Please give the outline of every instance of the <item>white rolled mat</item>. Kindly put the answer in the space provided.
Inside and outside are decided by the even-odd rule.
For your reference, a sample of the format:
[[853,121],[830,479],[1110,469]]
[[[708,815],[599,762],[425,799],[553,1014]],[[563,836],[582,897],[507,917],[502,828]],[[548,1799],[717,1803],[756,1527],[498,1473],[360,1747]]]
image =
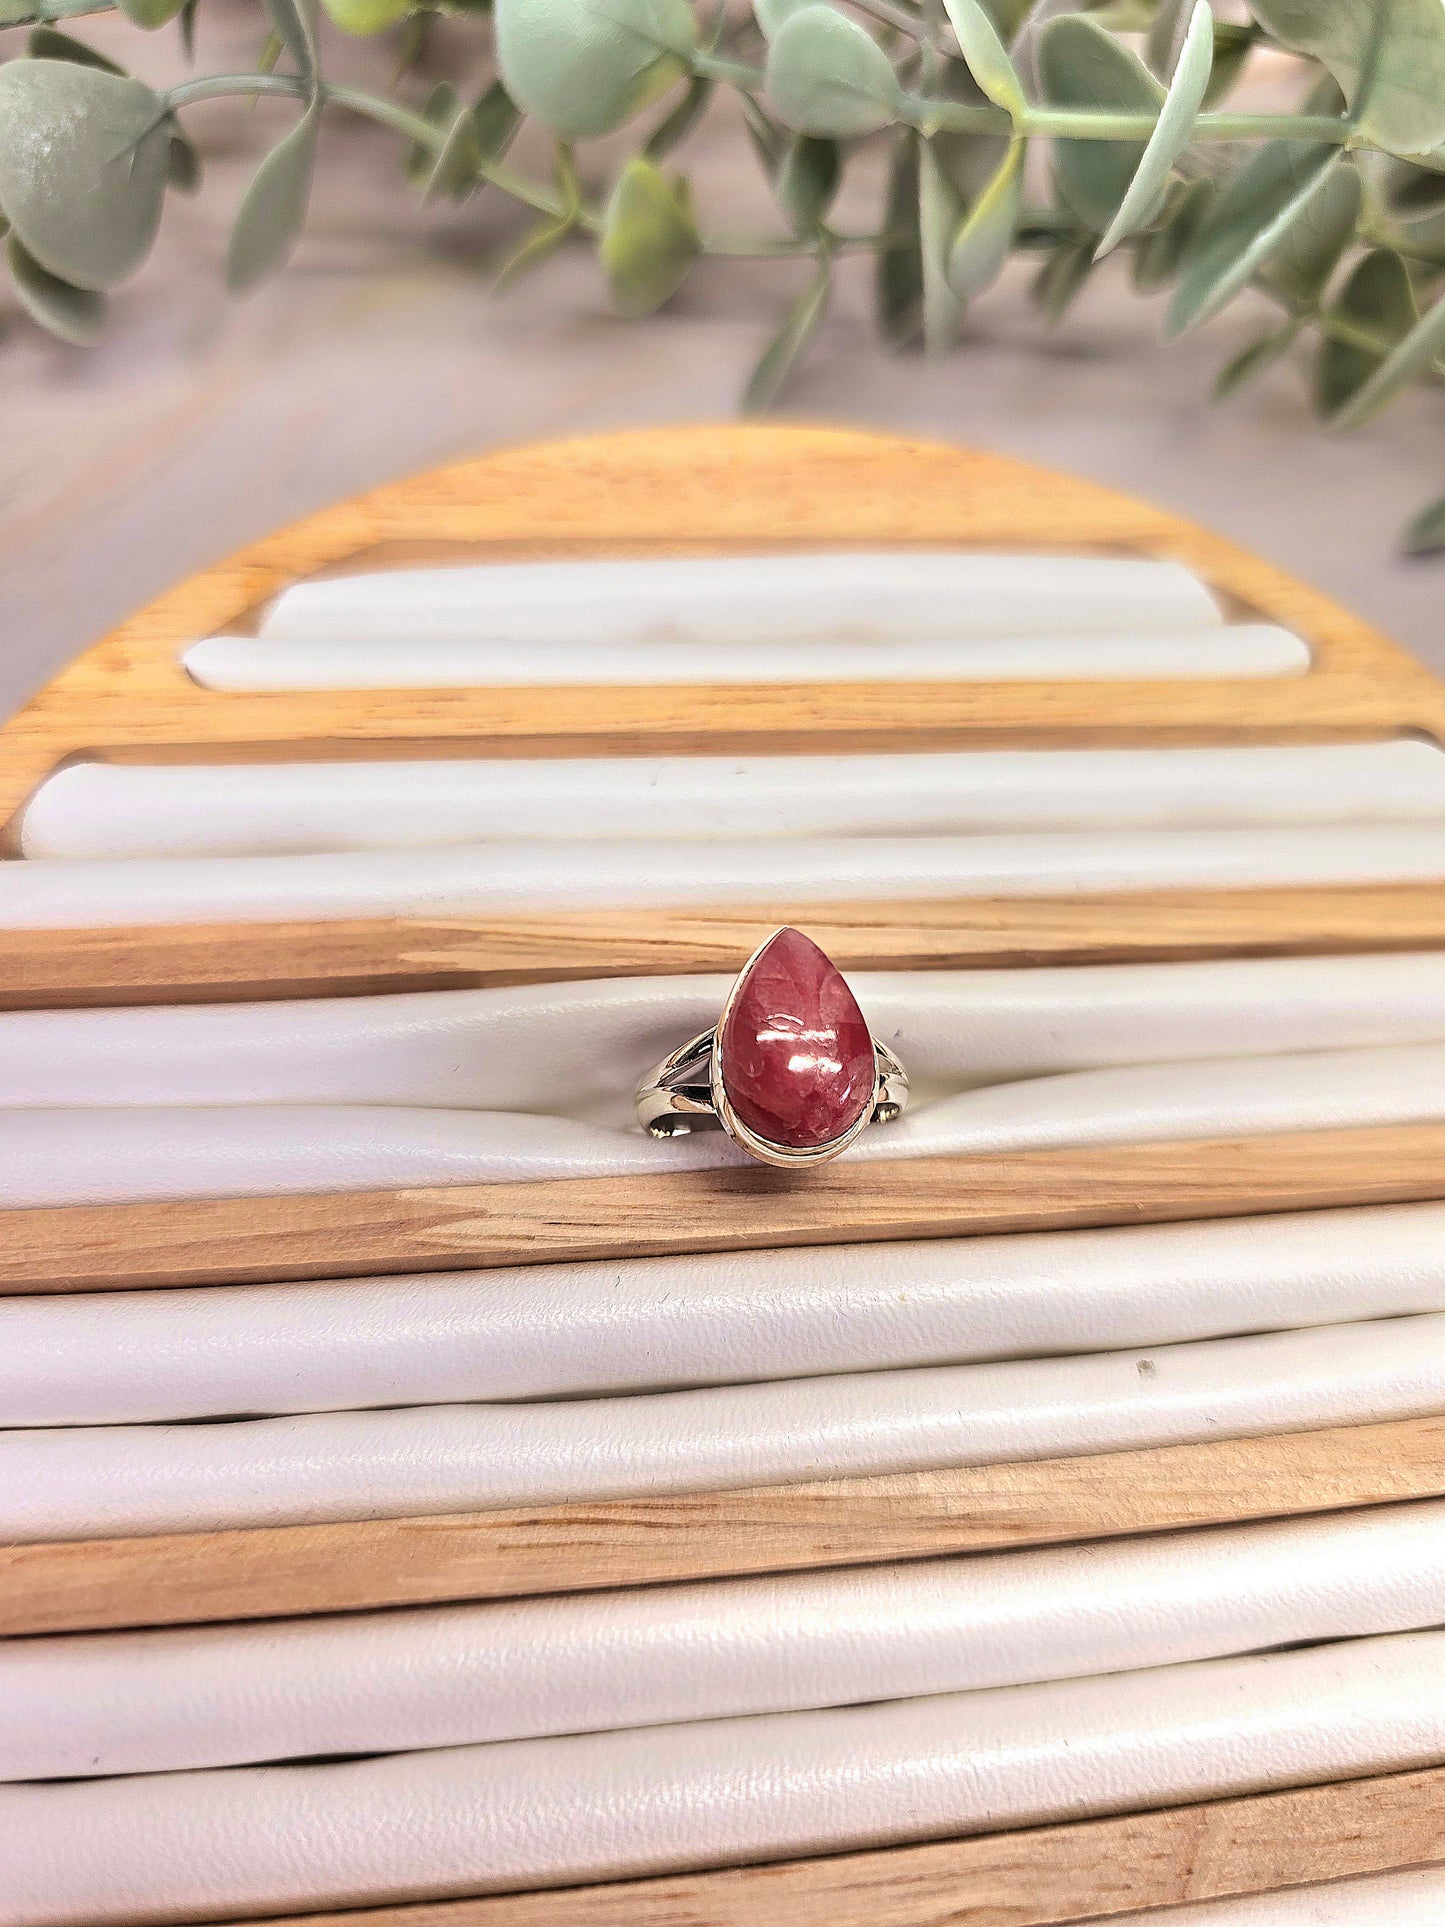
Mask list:
[[321,1616],[298,1620],[0,1642],[0,1778],[18,1780],[166,1771],[331,1755],[389,1752],[869,1702],[1117,1672],[1315,1641],[1432,1627],[1445,1620],[1445,1501],[1349,1515],[1043,1551],[488,1604]]
[[1433,743],[1399,740],[1365,744],[1123,750],[1055,750],[849,756],[390,761],[149,766],[78,763],[46,780],[24,812],[20,839],[26,857],[248,855],[476,841],[492,837],[589,838],[771,838],[1073,828],[1168,827],[1432,819],[1445,815],[1445,755]]
[[[727,975],[622,979],[363,997],[49,1012],[0,1012],[0,1102],[8,1107],[276,1103],[400,1105],[554,1114],[631,1129],[635,1081],[659,1058],[715,1019],[732,980]],[[871,1029],[900,1054],[913,1080],[916,1100],[1055,1073],[1167,1062],[1445,1041],[1445,952],[968,971],[849,973]],[[667,1164],[684,1148],[662,1147]]]
[[1311,657],[1307,644],[1284,628],[1258,624],[1200,629],[1188,634],[1031,636],[990,640],[614,641],[495,643],[407,639],[380,641],[353,636],[338,640],[288,641],[224,635],[195,642],[182,653],[182,663],[195,682],[215,691],[406,689],[450,687],[724,685],[911,682],[1186,680],[1266,677],[1305,673]]
[[1130,1927],[1437,1927],[1445,1917],[1445,1868],[1428,1868],[1370,1878],[1346,1880],[1305,1888],[1129,1914]]
[[404,1754],[340,1765],[241,1768],[0,1789],[0,1827],[9,1847],[9,1927],[127,1927],[220,1914],[451,1896],[778,1858],[1033,1824],[1431,1764],[1445,1757],[1445,1634],[1430,1632],[1361,1640],[1299,1651],[834,1710],[779,1714]]
[[[316,1105],[297,1102],[168,1107],[46,1107],[0,1110],[0,1205],[33,1206],[171,1198],[241,1196],[668,1173],[746,1163],[746,1154],[716,1130],[659,1142],[634,1129],[541,1114],[356,1104]],[[1435,1120],[1445,1117],[1445,1043],[1364,1050],[1342,1050],[1081,1072],[994,1086],[924,1103],[899,1122],[866,1132],[844,1155],[858,1162],[1094,1144],[1156,1142]]]
[[48,858],[0,863],[0,927],[21,928],[268,919],[462,915],[498,912],[740,903],[1085,894],[1102,891],[1396,882],[1445,879],[1445,827],[1409,823],[1394,826],[1032,833],[969,837],[619,842],[511,840],[414,849],[290,855],[108,859]]
[[801,554],[492,564],[377,571],[296,583],[276,597],[261,623],[261,634],[284,640],[465,640],[509,643],[666,641],[675,642],[895,641],[1208,628],[1221,624],[1221,612],[1207,588],[1179,564],[1132,558],[949,551],[839,551]]
[[80,1425],[652,1390],[1126,1348],[1445,1309],[1445,1204],[1420,1204],[1152,1227],[550,1265],[408,1277],[0,1299],[0,1426]]
[[386,1517],[688,1492],[1049,1457],[1402,1418],[1445,1411],[1445,1313],[1090,1356],[831,1376],[712,1389],[551,1403],[432,1406],[202,1424],[15,1430],[0,1434],[0,1541],[25,1542]]

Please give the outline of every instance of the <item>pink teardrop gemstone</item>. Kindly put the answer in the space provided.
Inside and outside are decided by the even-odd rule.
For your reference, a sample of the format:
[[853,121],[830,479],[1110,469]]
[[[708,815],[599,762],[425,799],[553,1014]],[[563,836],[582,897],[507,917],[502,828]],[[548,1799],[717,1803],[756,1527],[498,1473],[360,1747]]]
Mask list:
[[811,1149],[836,1140],[857,1121],[874,1097],[876,1065],[873,1041],[852,992],[836,967],[819,947],[795,928],[784,928],[762,949],[741,981],[719,1038],[722,1086],[739,1120],[760,1139],[792,1149]]

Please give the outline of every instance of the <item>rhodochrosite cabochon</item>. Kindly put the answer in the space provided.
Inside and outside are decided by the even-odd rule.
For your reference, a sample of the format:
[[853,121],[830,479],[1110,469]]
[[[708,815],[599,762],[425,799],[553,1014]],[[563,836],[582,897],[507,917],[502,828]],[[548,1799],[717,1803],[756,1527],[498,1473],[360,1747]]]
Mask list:
[[854,1126],[873,1101],[877,1071],[873,1041],[855,998],[840,972],[818,945],[794,928],[783,928],[760,950],[738,983],[718,1039],[722,1087],[739,1121],[762,1141],[794,1150],[811,1150],[834,1141]]

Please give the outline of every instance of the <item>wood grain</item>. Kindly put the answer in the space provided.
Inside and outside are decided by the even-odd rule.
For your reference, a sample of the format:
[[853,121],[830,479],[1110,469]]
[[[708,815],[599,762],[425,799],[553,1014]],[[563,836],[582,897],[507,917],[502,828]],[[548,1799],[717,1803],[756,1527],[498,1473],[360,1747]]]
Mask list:
[[800,922],[844,969],[935,969],[1395,951],[1445,946],[1445,885],[1179,891],[1088,896],[790,905],[403,920],[391,919],[0,932],[0,1010],[334,996],[737,969],[779,923]]
[[344,1911],[238,1923],[236,1927],[849,1927],[1055,1927],[1196,1901],[1277,1891],[1329,1881],[1445,1862],[1445,1767],[1165,1809],[1157,1812],[870,1852],[547,1892]]
[[[1140,741],[1321,740],[1445,728],[1445,695],[1424,669],[1320,593],[1188,523],[1115,493],[1004,458],[840,430],[753,425],[636,432],[512,451],[419,477],[313,516],[170,591],[81,657],[15,718],[1,736],[0,824],[10,819],[36,784],[66,756],[153,760],[406,754],[617,754],[667,750],[785,750]],[[750,551],[876,545],[1115,551],[1181,559],[1235,605],[1294,629],[1312,644],[1313,669],[1302,677],[1205,683],[841,685],[333,692],[245,695],[203,691],[184,674],[176,653],[187,640],[243,625],[256,606],[293,581],[336,565],[394,560],[398,542],[417,560],[439,547],[486,558]]]
[[982,1156],[902,1158],[881,1164],[842,1161],[802,1175],[755,1165],[710,1171],[281,1196],[0,1210],[0,1290],[28,1294],[365,1275],[641,1255],[771,1248],[1189,1220],[1281,1211],[1445,1199],[1445,1123],[1422,1123],[1183,1142],[1080,1146]]
[[1324,1512],[1445,1495],[1445,1416],[1059,1459],[638,1500],[508,1509],[485,1513],[0,1547],[0,1636],[242,1619],[606,1588],[723,1576],[877,1563]]

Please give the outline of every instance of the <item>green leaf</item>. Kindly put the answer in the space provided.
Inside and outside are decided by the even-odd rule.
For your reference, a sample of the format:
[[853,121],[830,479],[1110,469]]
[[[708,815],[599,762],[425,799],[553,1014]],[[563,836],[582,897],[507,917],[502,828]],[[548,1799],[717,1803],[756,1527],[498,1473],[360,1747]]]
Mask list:
[[1433,366],[1445,345],[1445,298],[1441,298],[1403,337],[1347,402],[1331,418],[1331,425],[1343,429],[1359,427],[1373,419],[1408,385]]
[[1418,311],[1406,266],[1400,256],[1389,249],[1375,249],[1358,263],[1326,318],[1353,337],[1345,340],[1340,333],[1323,333],[1316,373],[1315,398],[1319,413],[1327,420],[1340,421],[1350,402],[1364,390],[1395,349],[1417,327]]
[[1007,259],[1014,239],[1022,198],[1025,141],[1012,141],[994,176],[955,232],[948,255],[948,281],[960,298],[969,301],[992,285]]
[[1167,81],[1174,71],[1181,53],[1186,33],[1192,24],[1196,0],[1158,0],[1145,40],[1144,56],[1149,67],[1158,78]]
[[1160,114],[1129,187],[1100,243],[1096,254],[1100,259],[1127,236],[1149,224],[1161,203],[1175,164],[1188,145],[1196,117],[1201,108],[1212,71],[1214,43],[1213,19],[1208,0],[1196,0],[1186,37]]
[[171,137],[162,99],[143,83],[69,60],[16,58],[0,66],[0,201],[27,252],[48,272],[79,288],[102,289],[121,281],[138,267],[151,247],[160,218]]
[[654,129],[645,142],[643,152],[651,159],[660,160],[682,143],[704,113],[712,97],[714,82],[706,77],[696,74],[690,81],[680,100]]
[[[1390,0],[1390,11],[1357,127],[1360,134],[1389,152],[1406,156],[1425,154],[1445,142],[1445,9],[1440,0]],[[1339,84],[1353,110],[1359,106],[1359,94],[1370,60],[1383,0],[1250,0],[1250,9],[1258,23],[1276,40],[1319,61]]]
[[943,0],[967,66],[978,85],[991,102],[1007,111],[1016,122],[1027,110],[1027,101],[1021,81],[992,17],[977,0]]
[[508,93],[524,112],[534,115],[563,139],[591,138],[608,133],[632,117],[685,74],[695,43],[695,25],[687,0],[496,0],[495,27],[498,62]]
[[1340,149],[1329,145],[1278,141],[1261,148],[1218,197],[1209,216],[1186,253],[1166,322],[1166,336],[1174,337],[1212,317],[1266,264],[1296,223],[1308,213],[1340,162]]
[[484,169],[505,151],[520,124],[520,114],[501,83],[496,81],[472,107],[460,106],[455,90],[444,82],[434,89],[427,105],[426,117],[447,130],[441,145],[434,152],[417,143],[407,165],[408,177],[422,189],[425,202],[440,199],[465,200],[475,189]]
[[876,131],[894,120],[901,95],[889,57],[860,23],[831,6],[813,2],[787,17],[770,43],[766,67],[766,89],[778,119],[799,133],[847,139]]
[[1445,496],[1428,505],[1415,516],[1405,530],[1402,540],[1402,546],[1405,553],[1412,556],[1432,555],[1445,550]]
[[[451,125],[460,109],[460,97],[455,86],[443,80],[434,86],[422,111],[423,118],[438,131]],[[403,172],[409,184],[420,190],[426,189],[435,171],[438,148],[417,140],[409,149],[403,164]]]
[[122,75],[124,70],[104,55],[80,41],[50,26],[42,25],[34,28],[27,38],[27,51],[32,59],[70,61],[116,75]]
[[1379,175],[1380,195],[1390,213],[1398,220],[1409,222],[1430,218],[1445,209],[1445,173],[1430,167],[1419,167],[1403,161],[1394,160],[1385,164]]
[[942,357],[955,345],[964,307],[948,278],[950,246],[963,214],[963,204],[955,186],[941,168],[931,140],[923,140],[919,158],[919,228],[922,275],[922,328],[925,353],[934,358]]
[[668,178],[654,163],[638,155],[627,164],[617,181],[606,209],[599,253],[620,313],[634,317],[654,311],[679,288],[699,248],[685,180]]
[[836,194],[841,176],[841,151],[837,142],[810,136],[797,136],[790,145],[776,174],[774,189],[778,202],[796,233],[806,236],[824,220]]
[[1353,237],[1361,213],[1362,189],[1359,173],[1353,164],[1345,160],[1331,173],[1321,190],[1293,223],[1259,275],[1259,283],[1294,307],[1311,307],[1317,302]]
[[556,250],[575,228],[575,219],[568,217],[559,218],[547,217],[533,227],[516,248],[506,256],[497,270],[493,282],[493,292],[498,294]]
[[472,133],[481,162],[488,165],[504,156],[521,123],[521,112],[501,81],[496,81],[479,97],[472,110]]
[[1212,72],[1203,103],[1205,109],[1210,109],[1229,95],[1239,80],[1258,38],[1257,30],[1251,25],[1215,20],[1213,27],[1213,55]]
[[1213,387],[1214,398],[1223,401],[1240,390],[1282,356],[1297,338],[1303,325],[1302,318],[1289,320],[1283,327],[1269,329],[1230,360],[1216,377]]
[[322,0],[325,10],[336,26],[353,37],[371,37],[396,25],[410,10],[411,0]]
[[117,0],[119,10],[132,24],[147,30],[155,30],[167,24],[180,10],[183,0]]
[[1059,321],[1081,291],[1094,268],[1093,237],[1086,235],[1061,242],[1048,256],[1030,288],[1030,299],[1042,312],[1051,325]]
[[[1039,73],[1046,98],[1056,106],[1158,115],[1165,96],[1139,58],[1085,15],[1061,15],[1050,20],[1038,36]],[[1143,142],[1057,139],[1053,145],[1054,174],[1062,200],[1078,220],[1098,234],[1109,228],[1147,151]]]
[[820,259],[814,276],[786,317],[779,331],[762,355],[749,380],[743,398],[744,412],[758,413],[770,406],[816,333],[825,315],[831,293],[832,277],[832,260],[824,254]]
[[5,241],[6,258],[20,303],[33,320],[65,343],[86,347],[97,341],[105,318],[106,298],[103,294],[74,286],[51,274],[29,254],[13,232]]
[[266,0],[267,12],[279,37],[300,75],[309,80],[314,78],[318,64],[316,5],[314,0]]
[[178,192],[191,197],[199,192],[202,184],[202,165],[196,147],[172,124],[172,133],[168,151],[167,168],[167,183]]
[[1169,192],[1159,219],[1151,231],[1139,240],[1134,251],[1132,265],[1133,286],[1141,293],[1151,293],[1170,284],[1176,276],[1181,261],[1204,223],[1214,198],[1214,189],[1207,180],[1177,181]]
[[917,340],[921,329],[922,267],[919,234],[919,137],[912,128],[902,128],[892,146],[882,228],[893,242],[879,251],[875,261],[875,306],[881,334],[895,347],[904,348]]
[[285,264],[299,240],[309,202],[324,98],[318,94],[312,99],[296,124],[263,160],[244,195],[231,234],[226,263],[226,285],[234,295],[248,292]]
[[754,0],[754,13],[757,23],[765,38],[771,40],[789,17],[806,5],[813,4],[813,0]]

